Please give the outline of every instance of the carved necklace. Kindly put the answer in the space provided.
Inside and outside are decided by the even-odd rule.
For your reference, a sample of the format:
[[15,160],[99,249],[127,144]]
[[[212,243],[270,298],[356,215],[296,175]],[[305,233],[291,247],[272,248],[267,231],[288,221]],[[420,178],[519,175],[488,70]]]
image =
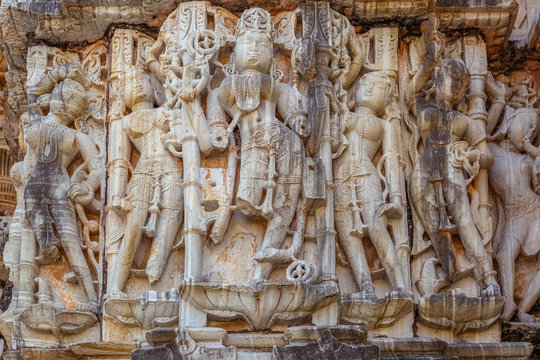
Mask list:
[[48,164],[53,162],[56,160],[58,153],[58,144],[61,140],[66,129],[64,125],[56,123],[46,122],[45,121],[40,123],[39,128],[39,138],[37,155],[38,159],[37,158],[38,162]]
[[234,75],[232,79],[232,88],[235,96],[236,104],[240,110],[247,113],[256,110],[260,103],[261,77],[257,74],[249,74],[245,75]]

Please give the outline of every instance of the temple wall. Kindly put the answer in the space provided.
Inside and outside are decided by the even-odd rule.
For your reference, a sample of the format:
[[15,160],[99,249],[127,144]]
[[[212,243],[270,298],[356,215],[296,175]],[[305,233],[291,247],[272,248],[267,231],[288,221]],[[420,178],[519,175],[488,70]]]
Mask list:
[[0,324],[4,359],[523,359],[538,357],[540,214],[540,65],[540,2],[534,0],[288,1],[247,1],[53,0],[3,0],[0,6],[0,89],[2,141],[0,148],[0,221],[2,250]]

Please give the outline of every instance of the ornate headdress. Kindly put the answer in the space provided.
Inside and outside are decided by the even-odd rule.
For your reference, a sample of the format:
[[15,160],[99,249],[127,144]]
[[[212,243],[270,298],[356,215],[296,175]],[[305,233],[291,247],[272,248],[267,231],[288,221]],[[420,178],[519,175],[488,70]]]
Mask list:
[[247,31],[259,32],[265,34],[269,39],[273,39],[274,35],[274,27],[271,18],[270,14],[265,10],[261,8],[252,8],[243,12],[242,16],[238,21],[236,26],[235,37],[243,36]]
[[375,83],[380,82],[384,83],[384,84],[389,86],[390,90],[393,91],[396,81],[396,75],[394,72],[390,71],[375,71],[367,73],[359,80],[362,81],[367,81]]

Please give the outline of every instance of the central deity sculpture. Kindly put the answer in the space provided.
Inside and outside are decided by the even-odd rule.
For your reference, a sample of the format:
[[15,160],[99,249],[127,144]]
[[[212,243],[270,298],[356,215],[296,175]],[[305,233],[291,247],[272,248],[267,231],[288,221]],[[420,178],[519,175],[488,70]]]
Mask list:
[[[270,250],[280,248],[285,238],[287,230],[295,215],[301,192],[302,172],[304,157],[304,149],[300,136],[309,136],[309,127],[307,123],[305,111],[302,107],[302,97],[297,90],[286,84],[278,82],[273,46],[274,29],[269,13],[259,8],[253,8],[244,12],[236,27],[236,45],[231,59],[232,73],[222,81],[221,85],[208,96],[208,113],[216,117],[210,119],[210,127],[226,126],[228,114],[232,119],[225,133],[230,134],[237,125],[240,131],[241,145],[240,177],[236,198],[237,210],[243,212],[247,217],[260,216],[268,220],[268,223],[261,250],[256,256],[258,260],[254,277],[255,282],[267,280],[272,268],[272,259],[264,256]],[[283,122],[276,117],[278,113]]]

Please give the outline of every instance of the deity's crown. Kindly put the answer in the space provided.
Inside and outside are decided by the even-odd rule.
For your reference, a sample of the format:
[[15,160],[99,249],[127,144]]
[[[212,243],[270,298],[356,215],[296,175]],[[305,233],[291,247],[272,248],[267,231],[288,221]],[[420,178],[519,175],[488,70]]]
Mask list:
[[237,22],[235,35],[236,37],[244,35],[246,32],[250,31],[262,33],[266,34],[268,38],[273,38],[274,32],[274,27],[271,18],[270,14],[265,10],[261,8],[252,8],[243,12],[242,16]]

